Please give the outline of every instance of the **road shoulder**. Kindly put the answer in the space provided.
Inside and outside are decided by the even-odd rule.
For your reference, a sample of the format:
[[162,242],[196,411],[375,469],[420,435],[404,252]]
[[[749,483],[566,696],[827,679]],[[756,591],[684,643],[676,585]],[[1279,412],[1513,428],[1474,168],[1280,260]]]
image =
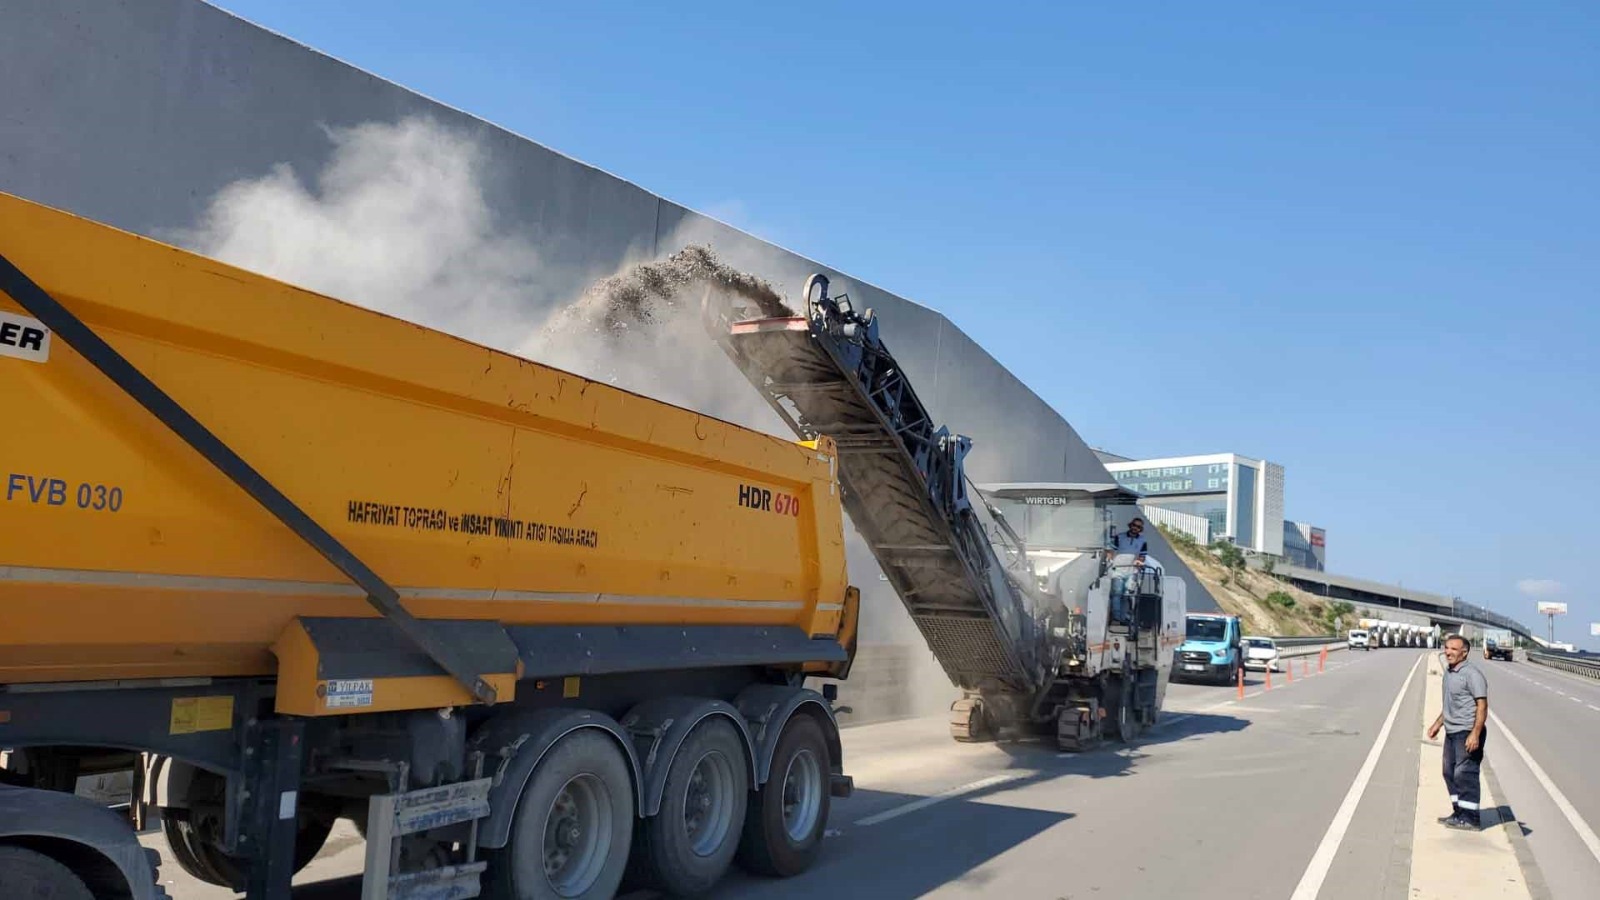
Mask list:
[[[1411,900],[1450,900],[1463,896],[1531,900],[1532,894],[1507,828],[1519,828],[1514,818],[1502,822],[1500,803],[1491,778],[1482,778],[1483,829],[1477,833],[1447,829],[1436,821],[1437,816],[1448,810],[1448,793],[1444,785],[1442,740],[1420,740],[1417,799],[1412,840]],[[1429,654],[1422,718],[1418,729],[1426,729],[1442,708],[1441,661],[1439,654]]]

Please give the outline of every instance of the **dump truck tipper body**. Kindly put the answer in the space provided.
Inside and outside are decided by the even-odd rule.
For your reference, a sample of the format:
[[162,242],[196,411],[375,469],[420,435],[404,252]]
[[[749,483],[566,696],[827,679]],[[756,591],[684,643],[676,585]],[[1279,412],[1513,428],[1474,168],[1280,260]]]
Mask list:
[[[644,879],[672,891],[704,890],[739,852],[754,869],[787,875],[804,868],[819,849],[829,794],[847,795],[830,699],[801,687],[806,674],[844,676],[853,653],[856,593],[847,586],[835,454],[830,440],[784,441],[383,316],[3,194],[0,198],[0,332],[9,338],[0,369],[7,424],[0,431],[0,749],[9,750],[4,781],[40,789],[68,784],[76,772],[140,760],[140,809],[159,806],[178,862],[204,879],[276,900],[339,814],[367,822],[371,896],[421,896],[449,879],[515,895],[534,881],[570,896],[605,896],[615,889],[630,839],[650,846]],[[78,815],[46,790],[23,790],[41,820]],[[590,844],[540,848],[540,829],[567,828]],[[687,858],[677,832],[713,829]],[[585,759],[587,794],[561,785]],[[158,896],[132,876],[131,896]]]

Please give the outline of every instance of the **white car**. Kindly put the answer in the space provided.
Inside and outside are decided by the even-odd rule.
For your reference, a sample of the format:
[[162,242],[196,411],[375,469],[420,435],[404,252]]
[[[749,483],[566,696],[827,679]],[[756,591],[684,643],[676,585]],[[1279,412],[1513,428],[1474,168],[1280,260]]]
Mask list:
[[1365,630],[1354,629],[1349,632],[1347,646],[1351,649],[1361,649],[1365,651],[1371,649],[1371,641],[1369,632]]
[[1276,671],[1281,671],[1281,666],[1278,647],[1272,639],[1263,637],[1246,637],[1243,642],[1245,652],[1244,663],[1245,669],[1256,669]]

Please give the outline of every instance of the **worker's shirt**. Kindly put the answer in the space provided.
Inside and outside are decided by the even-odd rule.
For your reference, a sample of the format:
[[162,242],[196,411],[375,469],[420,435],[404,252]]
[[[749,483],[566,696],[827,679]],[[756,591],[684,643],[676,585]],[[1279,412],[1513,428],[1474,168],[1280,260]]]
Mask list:
[[1475,722],[1476,700],[1487,698],[1487,684],[1485,676],[1478,667],[1465,660],[1459,666],[1446,668],[1443,677],[1443,712],[1446,733],[1455,733],[1469,731]]
[[1147,542],[1143,536],[1134,536],[1128,532],[1123,532],[1116,536],[1113,549],[1116,554],[1129,554],[1140,556],[1147,554]]

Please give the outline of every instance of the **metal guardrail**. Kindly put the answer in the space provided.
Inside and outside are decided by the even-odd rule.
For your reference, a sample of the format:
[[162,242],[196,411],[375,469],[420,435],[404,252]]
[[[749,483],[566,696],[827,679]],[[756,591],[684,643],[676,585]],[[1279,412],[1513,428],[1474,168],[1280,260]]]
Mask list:
[[1323,635],[1321,636],[1273,636],[1269,637],[1280,647],[1289,647],[1313,645],[1325,645],[1344,642],[1336,635]]
[[1573,654],[1555,653],[1540,651],[1527,651],[1528,661],[1589,678],[1600,679],[1600,660],[1593,657]]
[[1280,649],[1279,658],[1291,658],[1314,655],[1326,650],[1330,651],[1348,650],[1347,641],[1323,639],[1320,643],[1310,644],[1302,644],[1290,646]]

